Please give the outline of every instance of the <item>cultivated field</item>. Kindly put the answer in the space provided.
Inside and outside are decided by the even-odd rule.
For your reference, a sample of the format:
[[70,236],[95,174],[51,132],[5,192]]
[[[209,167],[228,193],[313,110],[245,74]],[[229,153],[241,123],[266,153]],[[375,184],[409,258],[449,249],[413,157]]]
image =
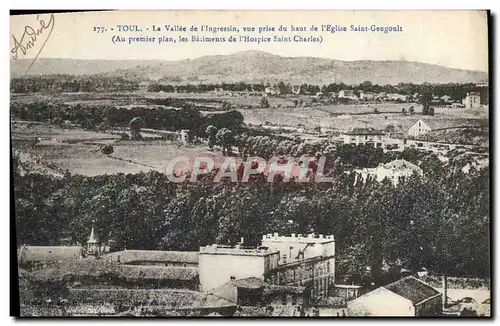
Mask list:
[[[213,156],[221,154],[207,151],[207,146],[203,144],[186,147],[177,142],[163,139],[157,133],[143,131],[144,141],[122,141],[119,134],[127,129],[102,132],[85,131],[80,128],[69,126],[65,129],[45,123],[12,121],[12,138],[14,148],[22,152],[21,158],[34,168],[54,174],[61,175],[67,170],[73,173],[92,175],[116,173],[131,173],[154,170],[164,172],[169,159],[181,155],[192,157],[199,155]],[[349,105],[318,105],[299,107],[294,107],[293,101],[299,97],[270,97],[271,108],[259,109],[260,96],[241,95],[235,96],[212,93],[195,94],[177,93],[148,93],[132,92],[130,93],[65,93],[53,95],[41,94],[13,94],[12,100],[23,102],[31,102],[45,100],[76,104],[130,106],[157,106],[146,103],[148,98],[159,99],[173,97],[187,99],[206,99],[208,102],[196,102],[202,114],[215,113],[213,106],[207,111],[203,111],[203,105],[220,105],[222,109],[216,111],[223,112],[221,104],[212,100],[228,102],[244,115],[244,121],[249,125],[272,125],[298,127],[308,130],[318,127],[343,131],[358,127],[372,127],[383,129],[389,125],[399,126],[405,129],[422,117],[422,107],[414,103],[394,104],[390,103]],[[463,109],[435,108],[435,116],[425,118],[436,119],[488,119],[488,108],[472,111]],[[109,155],[101,154],[101,147],[106,144],[111,144],[115,150]],[[411,105],[415,108],[415,114],[402,114],[402,108],[408,110]],[[310,103],[311,98],[304,97],[304,103]]]
[[[347,105],[314,106],[310,107],[286,108],[252,109],[244,109],[238,110],[243,114],[246,123],[250,123],[254,125],[258,125],[267,123],[291,126],[303,125],[311,129],[317,126],[343,131],[358,127],[372,127],[382,129],[391,124],[396,126],[400,125],[404,128],[408,127],[419,119],[426,117],[421,115],[422,110],[422,106],[412,103],[406,103],[402,104],[389,104]],[[473,112],[462,109],[440,108],[435,108],[435,115],[431,118],[440,119],[476,119],[487,118],[487,109],[482,112]],[[402,114],[403,107],[408,111],[410,106],[414,106],[415,114]],[[378,114],[373,113],[376,107],[378,111]]]
[[[168,161],[176,156],[186,156],[191,158],[201,155],[214,157],[221,155],[217,152],[209,152],[205,144],[184,146],[178,142],[165,140],[123,141],[117,135],[87,131],[76,128],[64,129],[52,125],[46,124],[17,121],[12,124],[13,149],[20,153],[20,160],[29,165],[35,170],[47,172],[56,175],[61,175],[67,170],[72,173],[90,176],[105,174],[147,172],[153,170],[164,172]],[[114,151],[109,155],[103,154],[100,149],[103,144],[112,144]]]

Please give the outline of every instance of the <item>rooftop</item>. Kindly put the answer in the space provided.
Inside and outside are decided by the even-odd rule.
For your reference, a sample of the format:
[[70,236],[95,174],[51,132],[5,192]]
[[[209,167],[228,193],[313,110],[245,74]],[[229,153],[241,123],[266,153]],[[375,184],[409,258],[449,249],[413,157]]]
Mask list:
[[432,118],[422,118],[415,121],[412,125],[416,124],[420,120],[430,127],[433,130],[437,130],[459,128],[474,128],[487,127],[489,122],[485,119],[468,119],[460,118],[454,119]]
[[120,255],[120,263],[128,263],[145,261],[166,262],[185,263],[198,264],[198,252],[182,251],[167,251],[145,250],[126,250],[122,251],[106,254],[100,256],[104,259],[113,261],[117,261]]
[[402,279],[387,285],[384,288],[405,298],[411,301],[414,305],[419,303],[425,300],[440,294],[441,293],[429,285],[423,282],[412,276],[409,276]]
[[292,234],[288,236],[282,235],[281,236],[277,233],[272,234],[267,234],[262,236],[262,241],[275,242],[286,242],[309,243],[325,243],[334,242],[335,240],[333,235],[313,234],[309,234],[305,235],[292,233]]
[[42,262],[55,261],[72,260],[76,260],[80,258],[82,250],[82,247],[78,246],[22,246],[18,252],[18,258],[19,262]]
[[192,280],[198,276],[198,269],[190,267],[170,267],[148,266],[137,266],[121,265],[101,259],[88,258],[86,259],[57,263],[36,271],[32,274],[36,279],[44,281],[55,281],[74,278],[75,277],[98,277],[109,276],[129,280],[142,279],[165,280]]
[[276,252],[272,252],[269,248],[263,247],[250,247],[248,248],[237,245],[233,247],[231,246],[222,246],[214,244],[215,245],[208,245],[205,247],[200,247],[199,254],[204,254],[227,255],[242,255],[261,256],[265,256],[273,254],[279,254]]
[[350,135],[381,135],[385,134],[381,131],[377,129],[373,128],[353,128],[347,132],[346,132],[343,134]]
[[383,164],[383,167],[387,169],[396,170],[411,170],[419,172],[423,170],[422,169],[416,165],[412,163],[405,160],[399,159],[398,159],[385,164]]

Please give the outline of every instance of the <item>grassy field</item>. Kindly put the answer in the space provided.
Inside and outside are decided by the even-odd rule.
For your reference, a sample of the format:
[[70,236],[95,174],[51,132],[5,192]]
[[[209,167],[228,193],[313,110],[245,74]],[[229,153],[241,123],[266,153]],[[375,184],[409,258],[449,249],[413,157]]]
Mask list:
[[[147,141],[121,141],[119,133],[111,131],[106,133],[92,132],[69,126],[65,129],[44,123],[12,121],[13,146],[24,153],[23,159],[29,162],[39,170],[45,167],[50,173],[61,174],[67,169],[71,172],[87,175],[94,175],[108,173],[130,173],[154,170],[164,172],[169,158],[182,155],[193,157],[199,155],[216,156],[220,154],[208,152],[206,145],[185,147],[176,142],[158,139],[159,135],[144,133]],[[212,100],[226,101],[238,107],[238,111],[242,113],[247,124],[255,125],[272,124],[294,127],[301,126],[308,130],[319,127],[344,131],[357,127],[374,127],[382,130],[389,125],[400,126],[405,129],[422,117],[422,107],[413,103],[393,104],[319,105],[300,107],[293,107],[294,97],[281,98],[277,97],[270,97],[271,107],[264,109],[247,107],[258,107],[260,96],[231,96],[227,94],[206,93],[202,94],[170,93],[137,93],[66,93],[53,95],[35,94],[12,94],[12,100],[30,102],[41,100],[58,100],[68,103],[103,104],[122,106],[145,106],[146,98],[164,98],[173,97],[191,99],[207,99],[208,103]],[[435,108],[435,116],[431,119],[469,119],[488,118],[488,108],[472,111],[463,109]],[[101,154],[100,148],[103,144],[112,144],[115,151],[110,155]],[[402,108],[407,109],[414,105],[415,115],[401,114]],[[374,113],[375,107],[379,113]]]
[[[78,129],[64,129],[48,124],[17,122],[12,127],[13,148],[20,153],[21,160],[35,170],[42,171],[61,176],[67,169],[72,173],[90,176],[105,174],[147,172],[153,169],[164,173],[168,161],[177,156],[186,156],[192,158],[201,155],[215,157],[220,153],[207,151],[207,145],[191,145],[187,147],[177,142],[162,140],[138,141],[120,141],[118,136],[112,134],[95,132]],[[100,149],[103,144],[112,144],[114,151],[109,155],[102,154]]]
[[[335,129],[343,131],[355,127],[367,127],[384,128],[388,125],[400,125],[406,128],[419,119],[426,117],[421,115],[422,106],[411,103],[403,103],[405,104],[334,105],[291,108],[247,109],[238,110],[243,114],[246,123],[257,125],[268,123],[291,126],[304,125],[312,129],[317,126]],[[461,109],[436,108],[434,118],[443,119],[470,119],[487,118],[487,111],[477,113]],[[400,113],[404,107],[407,111],[413,104],[415,111],[414,115]],[[373,113],[376,107],[378,111],[378,114]]]

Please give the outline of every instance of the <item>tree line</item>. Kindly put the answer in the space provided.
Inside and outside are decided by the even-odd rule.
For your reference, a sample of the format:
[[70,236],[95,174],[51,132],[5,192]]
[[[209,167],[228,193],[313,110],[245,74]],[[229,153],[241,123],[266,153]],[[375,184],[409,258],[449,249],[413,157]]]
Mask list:
[[227,128],[238,130],[242,128],[244,119],[241,113],[233,110],[216,114],[202,115],[199,110],[187,105],[179,109],[167,108],[161,106],[151,107],[140,106],[129,108],[122,108],[110,105],[98,106],[77,104],[73,105],[67,105],[62,103],[43,101],[28,103],[22,103],[13,101],[10,106],[11,110],[11,115],[18,119],[53,123],[58,124],[67,121],[79,125],[88,130],[105,130],[110,127],[127,127],[132,119],[139,117],[144,121],[146,128],[175,131],[181,129],[188,129],[195,135],[203,135],[207,125],[213,125],[219,128]]
[[[308,84],[292,85],[283,81],[275,83],[266,82],[256,83],[237,82],[233,83],[182,84],[178,83],[172,84],[168,83],[148,82],[147,92],[156,92],[202,93],[220,90],[238,92],[264,92],[267,86],[279,89],[282,95],[295,93],[302,94],[311,94],[337,92],[341,90],[348,90],[381,93],[397,93],[405,95],[424,94],[432,94],[439,97],[446,95],[450,96],[452,100],[462,100],[468,92],[479,92],[483,103],[488,103],[489,97],[488,88],[479,87],[472,83],[458,83],[436,84],[425,83],[421,84],[405,83],[400,83],[396,85],[378,85],[368,81],[355,85],[349,85],[341,82],[322,85]],[[99,92],[122,91],[136,91],[140,89],[140,83],[136,80],[120,77],[111,77],[99,75],[85,75],[81,76],[63,75],[46,75],[42,76],[32,76],[20,78],[12,78],[11,83],[11,92],[16,93],[47,92]]]
[[32,76],[20,78],[12,78],[10,88],[11,93],[37,93],[42,92],[46,93],[77,92],[99,92],[122,91],[135,91],[139,90],[139,82],[121,77],[112,77],[93,75],[78,76],[57,74],[53,75]]
[[97,233],[101,241],[114,240],[120,249],[197,250],[202,246],[214,243],[234,244],[242,237],[256,241],[263,234],[277,232],[283,234],[312,232],[335,235],[337,251],[337,276],[364,273],[367,265],[372,267],[370,276],[376,284],[402,268],[414,270],[424,267],[435,272],[458,276],[463,275],[488,276],[490,268],[489,241],[489,172],[488,168],[463,173],[459,164],[452,159],[445,165],[432,155],[413,157],[424,170],[424,178],[415,176],[404,180],[395,186],[387,180],[378,182],[369,178],[365,183],[355,182],[356,175],[333,169],[334,180],[332,184],[265,182],[265,175],[249,183],[213,182],[209,179],[201,179],[195,183],[172,184],[164,174],[157,172],[130,174],[100,175],[95,177],[67,174],[62,178],[39,174],[20,174],[20,163],[15,156],[13,164],[17,244],[58,245],[64,237],[85,244],[94,219]]

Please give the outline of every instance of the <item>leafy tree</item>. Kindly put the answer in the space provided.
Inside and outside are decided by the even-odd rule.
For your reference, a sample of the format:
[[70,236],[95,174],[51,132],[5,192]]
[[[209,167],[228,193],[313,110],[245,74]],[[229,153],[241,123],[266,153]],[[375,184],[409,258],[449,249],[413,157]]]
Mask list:
[[268,98],[266,96],[262,96],[264,97],[261,97],[260,102],[260,107],[263,108],[268,108],[270,107],[270,103]]
[[216,127],[212,125],[209,125],[206,129],[205,133],[208,139],[208,144],[210,149],[214,149],[213,148],[216,142],[216,137],[217,131],[218,131]]
[[224,155],[230,156],[232,152],[232,147],[234,144],[234,135],[232,131],[226,128],[222,128],[224,129],[221,129],[217,132],[216,137],[217,142],[221,147]]

